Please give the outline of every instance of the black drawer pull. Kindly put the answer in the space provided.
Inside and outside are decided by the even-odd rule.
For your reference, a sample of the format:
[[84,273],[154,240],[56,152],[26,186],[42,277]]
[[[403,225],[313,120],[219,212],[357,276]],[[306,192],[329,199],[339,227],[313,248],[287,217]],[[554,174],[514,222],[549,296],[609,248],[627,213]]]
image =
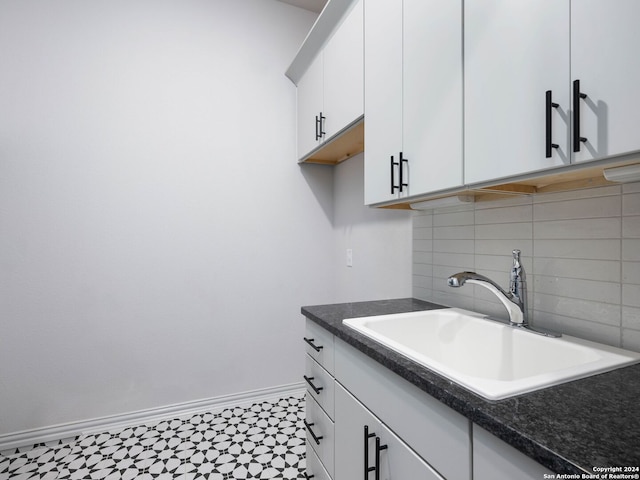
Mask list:
[[559,104],[552,102],[552,91],[548,90],[546,93],[546,101],[545,116],[546,120],[545,131],[546,133],[545,138],[546,142],[545,147],[545,154],[546,158],[550,158],[552,156],[552,152],[554,148],[559,148],[560,145],[552,143],[552,108],[558,108]]
[[320,445],[320,440],[323,439],[323,436],[317,436],[313,431],[311,427],[314,426],[314,423],[309,423],[305,420],[304,419],[304,424],[310,434],[317,445]]
[[303,337],[305,342],[311,346],[316,352],[320,352],[323,348],[323,346],[318,346],[313,343],[314,342],[314,338],[309,338]]
[[584,99],[588,96],[580,91],[580,80],[575,80],[573,83],[573,152],[579,152],[581,147],[581,142],[586,142],[587,138],[580,136],[580,99]]
[[369,467],[369,439],[375,436],[375,433],[370,433],[367,424],[364,427],[364,480],[368,480],[369,474],[370,472],[375,470],[377,467]]
[[392,196],[394,194],[396,189],[401,191],[401,187],[395,184],[395,166],[400,166],[401,168],[401,163],[397,162],[394,161],[394,155],[390,156],[390,166],[391,192]]
[[403,187],[408,187],[408,183],[405,183],[403,177],[403,170],[404,172],[403,164],[406,163],[408,167],[408,159],[404,158],[403,156],[403,152],[399,152],[399,164],[398,162],[399,168],[399,191],[403,193]]
[[310,387],[313,389],[316,394],[320,394],[320,393],[323,389],[323,387],[318,387],[313,384],[312,380],[314,380],[314,377],[307,377],[305,374],[303,377]]
[[375,464],[375,480],[380,480],[380,451],[385,450],[389,447],[386,445],[381,445],[380,442],[380,438],[376,436],[376,441]]

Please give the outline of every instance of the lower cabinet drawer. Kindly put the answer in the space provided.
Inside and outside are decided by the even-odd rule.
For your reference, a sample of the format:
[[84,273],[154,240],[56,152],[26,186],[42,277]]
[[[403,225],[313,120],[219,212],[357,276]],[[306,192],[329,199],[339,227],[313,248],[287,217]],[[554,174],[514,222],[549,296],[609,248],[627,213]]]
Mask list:
[[307,446],[310,445],[331,477],[334,475],[334,423],[313,398],[312,396],[307,393],[306,398],[306,417],[305,422]]
[[312,447],[307,442],[306,451],[306,473],[308,479],[319,480],[331,480],[331,477],[323,466]]
[[309,355],[306,355],[305,378],[307,393],[311,395],[318,403],[332,420],[334,419],[334,387],[335,383],[333,377]]

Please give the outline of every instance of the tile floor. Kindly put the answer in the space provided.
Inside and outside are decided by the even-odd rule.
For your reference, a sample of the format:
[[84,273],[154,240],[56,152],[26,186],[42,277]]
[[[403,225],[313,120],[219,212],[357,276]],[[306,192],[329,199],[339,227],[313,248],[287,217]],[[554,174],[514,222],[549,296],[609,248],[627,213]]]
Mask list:
[[110,480],[180,480],[203,479],[211,480],[244,479],[305,479],[305,435],[302,421],[304,416],[304,398],[289,397],[278,400],[261,402],[249,406],[229,408],[91,435],[82,435],[67,442],[43,445],[0,454],[0,480],[54,479],[67,480],[93,479]]

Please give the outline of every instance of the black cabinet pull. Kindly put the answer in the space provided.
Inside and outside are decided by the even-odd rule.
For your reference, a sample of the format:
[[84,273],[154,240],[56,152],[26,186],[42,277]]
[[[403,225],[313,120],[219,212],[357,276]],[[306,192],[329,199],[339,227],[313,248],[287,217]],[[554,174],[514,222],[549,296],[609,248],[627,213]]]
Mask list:
[[574,80],[573,85],[573,152],[579,152],[581,147],[581,142],[586,142],[587,138],[580,136],[580,99],[584,99],[588,96],[580,91],[580,80]]
[[364,427],[364,480],[368,480],[369,474],[370,472],[375,470],[377,467],[369,467],[369,439],[376,435],[372,433],[369,433],[369,429],[366,424]]
[[313,338],[309,338],[303,337],[304,341],[312,347],[316,352],[320,352],[323,348],[323,346],[318,346],[313,343],[314,341],[314,339]]
[[326,133],[324,130],[324,122],[326,119],[326,118],[320,111],[319,124],[319,136],[320,140]]
[[318,387],[313,384],[312,380],[314,380],[314,377],[308,377],[305,375],[303,375],[303,377],[308,384],[314,391],[316,394],[320,394],[320,393],[323,389],[323,387]]
[[305,478],[308,480],[314,478],[314,475],[313,474],[309,475],[310,474],[305,473]]
[[304,419],[304,424],[310,434],[317,445],[320,445],[320,440],[322,440],[324,436],[317,436],[313,431],[311,427],[315,425],[314,423],[309,423],[305,420]]
[[390,171],[391,185],[391,194],[394,194],[396,189],[400,190],[401,186],[395,185],[395,168],[393,167],[400,165],[400,163],[398,162],[394,162],[394,155],[390,156],[390,167],[391,173]]
[[559,145],[552,143],[552,112],[553,108],[559,107],[559,104],[552,102],[552,91],[549,89],[546,93],[546,107],[545,111],[546,123],[546,150],[546,158],[550,158],[552,156],[552,152],[554,148],[559,148]]
[[315,139],[316,141],[319,140],[320,136],[319,131],[320,133],[319,123],[320,125],[320,120],[318,116],[316,114],[315,119]]
[[403,163],[407,163],[408,166],[408,159],[404,158],[403,156],[403,152],[399,152],[399,164],[398,162],[399,168],[399,191],[403,193],[403,187],[408,187],[408,183],[404,183],[403,176],[404,166],[403,168]]
[[386,445],[381,445],[380,438],[376,436],[376,441],[375,464],[375,480],[380,480],[380,451],[385,450],[389,447]]

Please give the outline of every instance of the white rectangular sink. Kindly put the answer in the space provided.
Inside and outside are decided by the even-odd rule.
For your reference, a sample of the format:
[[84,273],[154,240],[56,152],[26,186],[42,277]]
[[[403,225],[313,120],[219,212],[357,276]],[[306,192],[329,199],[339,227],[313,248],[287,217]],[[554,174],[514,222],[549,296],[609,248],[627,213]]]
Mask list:
[[348,319],[342,320],[345,325],[357,331],[490,400],[498,400],[611,370],[640,362],[640,353],[625,350],[565,335],[559,338],[551,338],[514,328],[502,323],[490,320],[484,315],[456,308],[433,310]]

